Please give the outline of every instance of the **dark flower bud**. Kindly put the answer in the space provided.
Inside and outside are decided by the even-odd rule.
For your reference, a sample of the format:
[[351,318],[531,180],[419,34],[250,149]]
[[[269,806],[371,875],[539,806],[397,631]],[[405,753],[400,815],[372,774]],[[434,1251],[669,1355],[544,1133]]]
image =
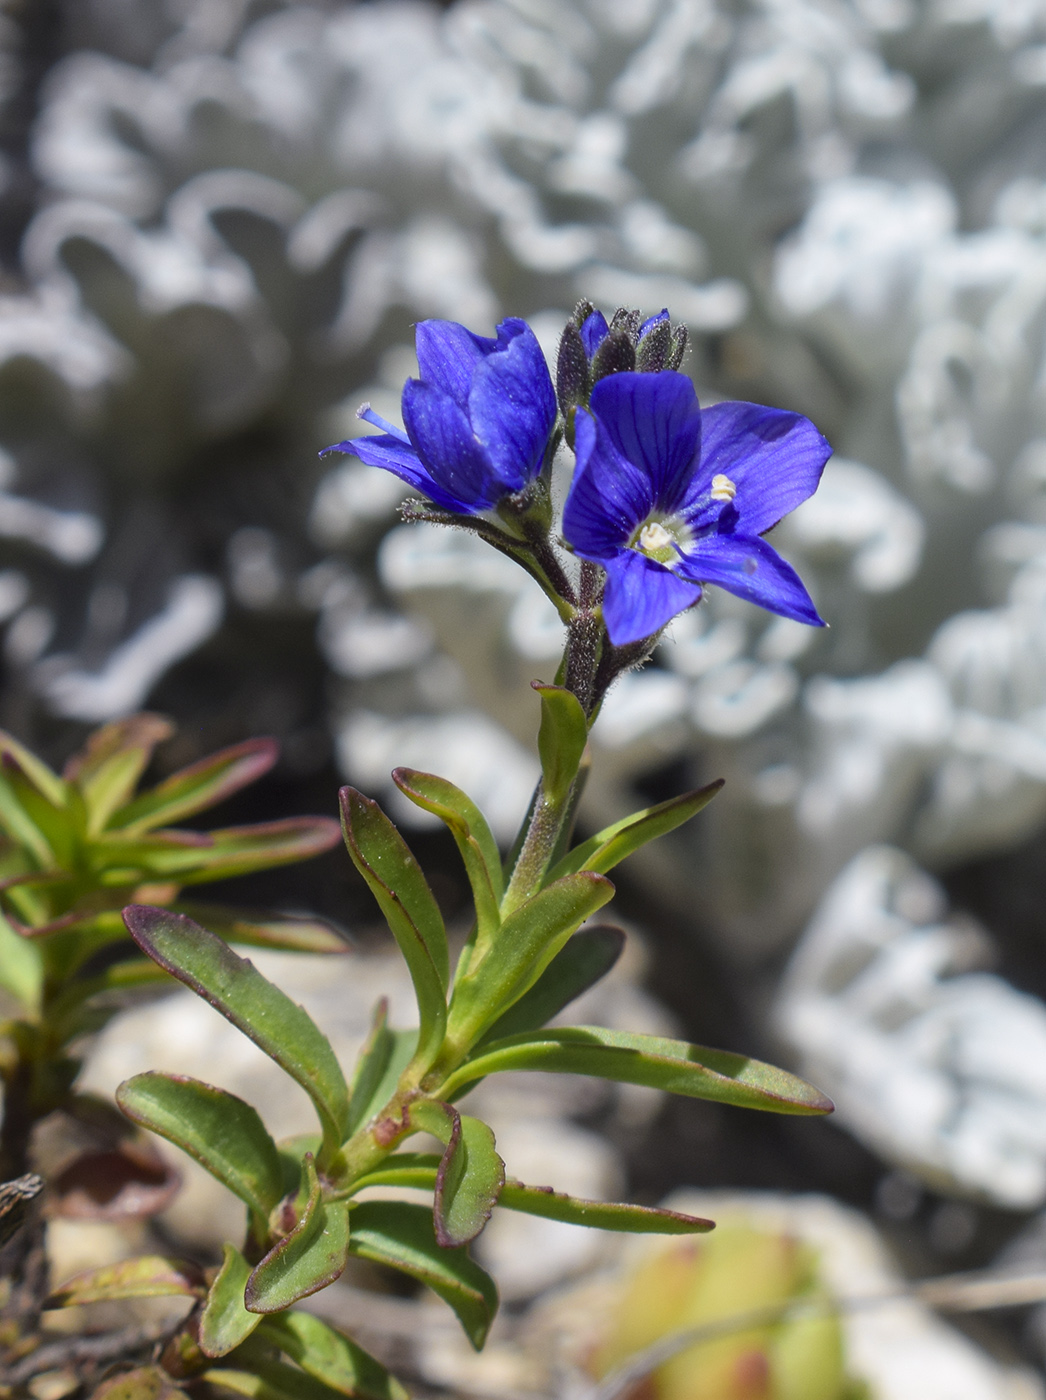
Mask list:
[[592,360],[591,370],[593,382],[615,373],[631,371],[636,368],[636,355],[631,336],[625,329],[612,329],[600,345]]
[[556,371],[556,387],[560,411],[569,425],[573,410],[579,405],[586,406],[591,388],[588,359],[580,330],[575,321],[566,322],[559,346]]
[[636,369],[642,372],[660,372],[666,368],[673,345],[671,328],[667,319],[655,323],[639,341],[636,350]]
[[638,309],[619,308],[614,313],[611,319],[610,326],[611,332],[620,331],[625,332],[634,345],[642,319],[641,313]]
[[672,370],[679,370],[689,345],[689,334],[685,325],[678,325],[673,333],[671,347],[667,358],[666,367]]
[[572,318],[575,325],[579,329],[589,317],[595,312],[596,308],[589,300],[582,298],[577,303]]

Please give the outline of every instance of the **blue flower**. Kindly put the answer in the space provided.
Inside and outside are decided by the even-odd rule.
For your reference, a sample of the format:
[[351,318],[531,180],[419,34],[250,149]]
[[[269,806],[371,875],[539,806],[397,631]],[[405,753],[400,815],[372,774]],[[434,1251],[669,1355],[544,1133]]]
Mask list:
[[346,440],[327,449],[352,454],[364,462],[394,473],[441,507],[456,513],[473,514],[495,507],[502,497],[521,491],[541,470],[545,450],[556,416],[556,399],[546,362],[532,330],[520,318],[502,320],[493,339],[476,335],[457,323],[433,320],[417,323],[416,348],[421,378],[408,380],[401,399],[405,433],[363,405],[357,416],[383,430],[382,435]]
[[576,421],[576,471],[563,513],[564,538],[581,558],[601,563],[606,573],[603,613],[611,641],[621,646],[657,633],[674,616],[699,600],[703,584],[712,583],[774,612],[815,626],[824,625],[798,575],[760,536],[814,492],[831,448],[813,424],[802,415],[742,402],[722,403],[701,411],[690,379],[666,370],[658,374],[621,373],[599,380],[591,394],[591,414],[579,408]]

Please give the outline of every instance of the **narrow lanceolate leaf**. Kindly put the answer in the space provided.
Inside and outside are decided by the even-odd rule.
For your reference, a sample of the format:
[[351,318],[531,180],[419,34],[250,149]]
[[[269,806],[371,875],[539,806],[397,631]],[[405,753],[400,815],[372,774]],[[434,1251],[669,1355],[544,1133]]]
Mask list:
[[496,944],[476,968],[458,981],[453,996],[450,1023],[450,1034],[462,1043],[474,1043],[487,1027],[532,987],[579,926],[613,896],[615,886],[598,874],[583,872],[562,878],[527,900],[504,921]]
[[33,1013],[39,1010],[45,976],[42,950],[39,945],[17,933],[4,916],[0,913],[0,988],[12,995],[28,1010]]
[[202,1297],[206,1291],[201,1274],[195,1266],[186,1262],[159,1256],[142,1256],[78,1274],[53,1292],[43,1305],[50,1310],[89,1303],[162,1296]]
[[277,1346],[309,1375],[329,1386],[340,1394],[364,1400],[408,1400],[408,1393],[379,1362],[356,1343],[317,1317],[301,1311],[291,1311],[262,1320],[257,1340]]
[[223,1264],[209,1291],[200,1317],[198,1340],[201,1351],[208,1357],[217,1358],[225,1355],[241,1344],[261,1322],[261,1316],[246,1309],[244,1302],[245,1288],[252,1268],[236,1248],[228,1243],[223,1246]]
[[66,799],[66,786],[62,779],[28,749],[6,731],[0,730],[0,759],[13,762],[53,807],[62,807]]
[[565,799],[575,778],[587,743],[588,727],[583,708],[575,695],[564,687],[533,682],[532,687],[541,697],[541,719],[538,739],[539,755],[541,760],[543,793],[545,800],[558,807]]
[[95,844],[96,859],[107,867],[121,867],[159,878],[172,877],[184,886],[231,878],[320,855],[338,842],[339,828],[331,818],[301,817],[199,833],[180,829],[158,831],[131,838],[122,832],[104,832]]
[[183,915],[151,906],[131,905],[124,912],[125,924],[142,951],[201,996],[251,1039],[311,1096],[323,1127],[326,1151],[333,1153],[345,1138],[348,1112],[348,1091],[339,1063],[327,1039],[304,1010],[259,973],[249,961],[239,958],[222,940]]
[[411,1121],[416,1127],[432,1133],[446,1145],[434,1182],[434,1219],[437,1242],[445,1249],[466,1244],[479,1234],[489,1219],[505,1179],[505,1165],[496,1151],[493,1132],[484,1122],[459,1113],[452,1105],[431,1100],[420,1100],[411,1105]]
[[278,757],[278,746],[273,739],[261,738],[247,741],[207,757],[173,774],[157,786],[142,794],[120,810],[114,823],[126,832],[138,833],[160,825],[168,824],[212,807],[259,778],[273,766]]
[[115,1093],[118,1105],[129,1118],[175,1144],[196,1160],[259,1215],[266,1218],[283,1195],[283,1176],[278,1150],[255,1109],[241,1099],[221,1089],[189,1077],[147,1071],[121,1084]]
[[577,1225],[630,1233],[680,1234],[704,1233],[714,1228],[714,1222],[667,1209],[646,1207],[625,1203],[608,1203],[587,1200],[556,1191],[550,1187],[529,1186],[514,1180],[506,1180],[498,1201],[499,1207]]
[[353,1183],[353,1191],[358,1192],[371,1186],[388,1185],[434,1191],[441,1157],[434,1154],[403,1152],[387,1157],[382,1164]]
[[428,1207],[401,1202],[367,1201],[354,1206],[352,1213],[352,1233],[350,1252],[363,1258],[395,1268],[427,1285],[452,1307],[475,1350],[481,1350],[497,1310],[498,1296],[493,1280],[469,1256],[465,1248],[444,1249],[436,1242],[432,1212]]
[[113,812],[129,801],[158,744],[173,734],[174,726],[160,715],[141,713],[103,726],[90,735],[84,748],[68,761],[63,774],[65,780],[78,788],[86,806],[89,834],[93,835],[103,830]]
[[305,1165],[309,1180],[309,1196],[303,1215],[295,1228],[263,1258],[250,1275],[246,1285],[245,1304],[254,1313],[275,1313],[334,1282],[344,1270],[348,1259],[349,1237],[349,1207],[345,1201],[327,1202],[323,1200],[320,1185],[311,1157],[307,1157]]
[[578,870],[589,870],[607,873],[635,850],[682,825],[702,810],[722,788],[724,780],[719,779],[700,789],[671,799],[614,823],[574,849],[555,866],[549,877],[553,879]]
[[478,942],[482,946],[500,923],[498,910],[502,893],[502,874],[500,853],[488,824],[479,809],[467,795],[446,779],[406,768],[397,768],[391,775],[401,791],[418,806],[438,816],[449,828],[463,860],[473,893],[478,925]]
[[378,901],[408,965],[419,1009],[418,1061],[430,1063],[442,1043],[446,1027],[446,993],[449,974],[449,959],[445,929],[440,911],[421,870],[399,832],[377,804],[349,786],[340,791],[343,831],[350,856]]
[[331,953],[346,953],[349,942],[329,922],[305,915],[243,911],[224,906],[177,900],[177,909],[229,942],[242,945],[296,952]]
[[617,961],[626,941],[625,932],[613,926],[600,925],[581,929],[569,939],[538,980],[484,1035],[482,1044],[540,1028],[610,971]]
[[371,1034],[359,1054],[352,1083],[348,1129],[349,1134],[368,1121],[387,1103],[395,1091],[400,1075],[414,1055],[417,1043],[417,1031],[398,1031],[390,1029],[387,1024],[388,1001],[383,997],[376,1006]]
[[298,1369],[282,1362],[251,1358],[249,1363],[252,1369],[218,1367],[204,1372],[199,1378],[208,1384],[208,1394],[244,1396],[251,1400],[340,1400],[342,1393]]
[[43,829],[29,816],[12,781],[13,773],[9,770],[5,759],[3,768],[0,772],[0,830],[14,843],[28,852],[42,870],[54,866],[56,853]]
[[821,1114],[833,1111],[832,1101],[796,1075],[741,1055],[657,1037],[612,1031],[599,1027],[569,1027],[513,1037],[491,1044],[461,1067],[442,1085],[441,1094],[450,1097],[471,1081],[504,1070],[531,1070],[588,1075],[614,1081],[646,1085],[676,1094],[719,1101],[739,1106],[791,1114]]

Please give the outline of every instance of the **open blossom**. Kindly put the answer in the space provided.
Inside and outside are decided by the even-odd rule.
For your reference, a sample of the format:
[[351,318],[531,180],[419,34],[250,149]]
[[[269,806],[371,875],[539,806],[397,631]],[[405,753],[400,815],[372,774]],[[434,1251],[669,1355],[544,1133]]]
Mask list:
[[611,642],[621,646],[654,634],[700,598],[703,583],[714,584],[774,612],[813,625],[824,625],[798,575],[760,536],[814,492],[832,449],[810,421],[798,414],[742,402],[722,403],[701,411],[692,382],[682,374],[666,371],[657,374],[619,373],[600,380],[591,392],[591,413],[579,408],[576,420],[576,471],[563,516],[564,537],[579,556],[602,565],[606,573],[603,611]]
[[408,380],[402,395],[402,414],[406,432],[387,422],[364,404],[358,416],[384,431],[379,435],[346,440],[328,449],[355,455],[365,463],[391,471],[442,508],[470,515],[496,506],[500,498],[520,491],[539,474],[556,414],[556,399],[549,372],[535,335],[522,319],[510,318],[500,322],[495,339],[478,336],[457,323],[434,320],[420,322],[416,328],[416,348],[421,378]]

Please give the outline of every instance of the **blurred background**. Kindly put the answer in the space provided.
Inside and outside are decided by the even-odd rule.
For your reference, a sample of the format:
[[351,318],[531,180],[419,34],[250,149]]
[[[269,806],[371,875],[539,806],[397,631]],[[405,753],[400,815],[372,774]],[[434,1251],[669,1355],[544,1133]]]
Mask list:
[[[839,1104],[832,1123],[790,1122],[699,1103],[524,1085],[533,1149],[569,1154],[588,1194],[624,1189],[650,1202],[679,1186],[824,1193],[864,1212],[903,1268],[920,1275],[1015,1258],[1041,1260],[1046,1243],[1046,692],[1046,3],[1038,0],[374,0],[5,0],[0,18],[0,723],[58,762],[92,725],[148,705],[179,722],[165,770],[254,733],[279,737],[283,762],[262,789],[218,819],[333,811],[336,786],[349,779],[416,823],[388,790],[394,763],[435,768],[474,794],[507,843],[537,774],[532,677],[553,674],[561,640],[557,618],[527,576],[468,536],[399,523],[400,482],[320,448],[355,432],[360,401],[395,419],[417,318],[450,317],[486,334],[503,314],[527,316],[550,356],[576,299],[671,312],[691,329],[690,370],[703,402],[744,398],[808,413],[836,447],[819,493],[774,533],[832,626],[818,633],[718,593],[672,626],[649,668],[620,682],[599,720],[585,827],[722,775],[727,789],[698,821],[625,868],[614,912],[636,934],[633,957],[593,1014],[779,1060],[808,1075]],[[339,855],[253,883],[249,895],[338,918],[380,965],[383,945],[364,891]],[[1042,1363],[1046,1326],[1025,1311],[973,1329],[1000,1365]],[[448,913],[460,915],[466,898],[450,842],[427,827],[412,836]],[[548,1246],[507,1292],[530,1298],[592,1262]],[[95,1076],[119,1061],[128,1021],[107,1032]],[[1018,1395],[967,1384],[947,1396]]]

